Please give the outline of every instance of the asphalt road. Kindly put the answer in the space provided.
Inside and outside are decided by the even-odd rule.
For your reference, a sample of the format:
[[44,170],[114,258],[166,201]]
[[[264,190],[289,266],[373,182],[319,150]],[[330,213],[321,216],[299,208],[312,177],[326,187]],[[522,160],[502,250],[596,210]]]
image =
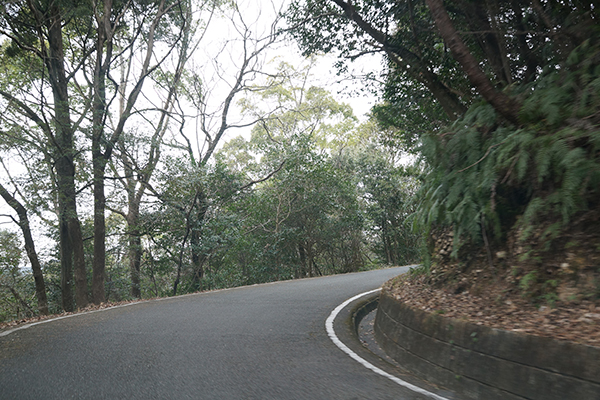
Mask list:
[[[41,324],[0,337],[0,399],[345,399],[427,399],[424,395],[415,393],[365,368],[335,346],[325,332],[325,321],[334,308],[352,296],[375,288],[406,269],[394,268],[368,272],[276,283],[211,292],[153,301],[81,315]],[[351,340],[341,332],[341,340]]]

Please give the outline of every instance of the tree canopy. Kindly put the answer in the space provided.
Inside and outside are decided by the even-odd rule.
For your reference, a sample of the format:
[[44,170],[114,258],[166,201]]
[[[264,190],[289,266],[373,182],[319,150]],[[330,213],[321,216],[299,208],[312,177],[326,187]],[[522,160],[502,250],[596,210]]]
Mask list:
[[[412,234],[405,223],[410,212],[409,198],[417,185],[413,170],[400,165],[390,132],[370,122],[360,123],[349,106],[337,100],[328,88],[312,84],[315,57],[297,63],[269,61],[269,52],[287,42],[278,27],[283,23],[275,4],[267,28],[258,23],[261,12],[248,12],[246,3],[178,0],[92,2],[53,0],[4,2],[0,7],[0,169],[0,194],[11,211],[3,216],[20,228],[20,233],[0,242],[0,251],[19,255],[10,266],[2,266],[0,319],[12,319],[39,313],[70,311],[95,303],[168,295],[276,280],[354,271],[417,260],[418,235]],[[248,132],[227,142],[236,129]],[[219,37],[226,29],[230,36]]]
[[[286,14],[294,35],[307,55],[317,51],[335,52],[344,60],[352,60],[368,52],[382,52],[388,61],[385,78],[384,103],[375,107],[374,113],[383,127],[395,129],[397,136],[420,155],[425,167],[415,219],[426,233],[453,231],[454,254],[462,265],[470,265],[469,255],[458,253],[463,244],[473,254],[473,246],[484,246],[484,264],[493,271],[498,263],[504,264],[507,249],[511,263],[524,265],[525,271],[534,271],[540,284],[554,278],[568,253],[555,254],[550,264],[540,262],[550,250],[558,251],[577,231],[586,237],[582,271],[595,263],[598,237],[589,231],[598,214],[599,198],[598,106],[600,15],[596,2],[522,0],[485,2],[465,0],[350,1],[338,0],[325,1],[299,0],[293,2]],[[434,262],[450,264],[433,240],[427,256],[434,255]],[[453,279],[454,272],[442,279]]]
[[[484,268],[496,274],[519,270],[529,292],[543,297],[565,277],[562,265],[577,262],[577,271],[588,271],[599,257],[600,236],[593,228],[600,215],[600,135],[600,37],[598,8],[593,2],[538,0],[485,1],[463,0],[294,0],[275,13],[267,28],[260,28],[242,3],[180,0],[126,1],[52,1],[6,2],[0,6],[0,168],[0,194],[11,210],[10,219],[19,227],[27,258],[13,233],[1,234],[1,292],[8,296],[0,313],[6,319],[29,313],[79,309],[91,302],[169,295],[222,287],[361,270],[381,265],[412,263],[423,257],[424,269],[441,264],[453,265],[450,272],[430,279],[448,283],[469,268]],[[310,76],[320,53],[337,54],[339,74],[346,74],[348,64],[370,53],[381,53],[386,61],[370,83],[382,95],[367,121],[362,121],[326,87],[313,84]],[[268,51],[285,43],[291,34],[307,57],[302,63],[268,61]],[[38,257],[35,239],[43,229],[52,244],[49,251]],[[217,20],[234,35],[216,44],[212,24]],[[207,56],[198,50],[207,39],[217,52]],[[236,129],[245,129],[248,134],[228,140]],[[418,158],[410,167],[403,151]],[[453,242],[450,251],[439,243]]]

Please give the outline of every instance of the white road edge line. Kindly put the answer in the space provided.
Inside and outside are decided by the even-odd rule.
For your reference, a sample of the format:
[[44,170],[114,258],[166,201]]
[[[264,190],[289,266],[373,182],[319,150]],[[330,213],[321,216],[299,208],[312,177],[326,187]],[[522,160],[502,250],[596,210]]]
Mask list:
[[385,377],[402,386],[417,393],[439,400],[448,400],[448,399],[404,381],[392,375],[373,365],[356,354],[341,341],[337,336],[333,327],[334,320],[342,309],[355,300],[359,298],[381,290],[380,288],[376,289],[359,294],[345,301],[333,310],[327,319],[325,324],[327,333],[334,344],[353,359],[374,372]]
[[145,303],[152,300],[145,301],[141,301],[133,302],[111,307],[83,312],[80,312],[62,316],[51,318],[44,320],[36,322],[23,325],[0,333],[0,337],[6,336],[17,331],[27,329],[34,326],[50,322],[73,317],[95,313],[134,305],[137,304]]
[[[269,282],[233,287],[229,288],[217,289],[200,292],[191,293],[175,296],[142,300],[132,302],[116,306],[112,306],[100,309],[82,312],[76,312],[72,314],[51,318],[33,323],[29,323],[15,328],[0,332],[0,337],[6,336],[17,331],[23,330],[38,325],[50,322],[72,317],[105,311],[149,302],[154,302],[166,300],[170,300],[185,297],[200,295],[205,295],[220,292],[234,290],[239,290],[247,288],[265,285],[272,285],[307,280],[319,279],[319,277],[297,279]],[[362,271],[347,274],[364,274],[370,271]],[[337,275],[330,275],[331,278]]]
[[17,331],[27,329],[34,326],[67,318],[79,316],[116,309],[129,306],[151,302],[155,302],[199,295],[205,295],[211,293],[241,289],[254,286],[269,285],[288,281],[277,281],[275,282],[270,282],[259,284],[219,289],[209,291],[192,293],[169,297],[157,298],[145,300],[133,301],[134,302],[104,308],[95,310],[81,312],[77,312],[67,315],[55,317],[40,321],[26,324],[0,333],[1,338]]

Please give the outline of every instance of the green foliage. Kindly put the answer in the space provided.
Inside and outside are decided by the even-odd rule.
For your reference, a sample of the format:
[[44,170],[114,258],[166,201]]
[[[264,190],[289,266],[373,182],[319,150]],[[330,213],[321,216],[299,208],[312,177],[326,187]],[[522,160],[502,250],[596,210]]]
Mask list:
[[[138,259],[127,251],[131,237],[141,237],[141,264],[140,289],[143,297],[171,295],[178,284],[178,293],[310,276],[358,271],[383,265],[414,262],[418,236],[410,233],[405,221],[412,211],[408,200],[417,189],[413,171],[399,166],[398,133],[391,123],[385,131],[372,122],[359,127],[349,105],[337,101],[325,88],[307,86],[309,68],[295,70],[285,63],[263,86],[248,89],[248,97],[239,103],[243,112],[261,120],[253,129],[251,140],[232,139],[214,159],[196,162],[191,140],[184,156],[170,133],[188,135],[187,111],[182,103],[167,110],[170,116],[182,112],[175,130],[166,125],[162,136],[144,134],[163,127],[161,119],[145,110],[149,103],[138,104],[113,154],[121,155],[120,163],[108,164],[106,178],[107,204],[113,212],[106,215],[106,299],[113,302],[132,298],[129,258]],[[89,12],[90,2],[64,13],[65,66],[69,72],[68,101],[75,133],[73,144],[78,206],[82,216],[88,212],[91,179],[89,141],[95,127],[91,126],[91,106],[95,57],[83,59],[95,50],[96,19]],[[33,121],[22,123],[25,112],[6,96],[0,101],[7,109],[0,120],[4,134],[0,140],[1,151],[15,151],[33,168],[14,182],[22,197],[34,193],[27,206],[46,218],[56,240],[58,236],[55,218],[56,178],[52,157],[60,152],[48,148],[55,124],[45,132]],[[108,104],[106,119],[118,123],[120,95],[128,96],[136,83],[128,84],[136,74],[137,63],[127,66],[128,55],[137,60],[137,49],[144,50],[147,30],[143,23],[156,10],[157,1],[113,2],[115,13],[126,7],[121,26],[115,26],[115,46],[106,89]],[[37,102],[50,98],[45,60],[5,39],[0,50],[0,59],[6,79],[0,79],[0,89],[11,93],[45,121],[53,122],[54,104]],[[51,312],[59,312],[61,301],[59,253],[56,246],[53,255],[42,260]],[[198,72],[186,71],[177,97],[203,110],[213,109],[202,94],[205,88]],[[168,16],[155,33],[169,61],[169,47],[177,39],[183,14]],[[168,89],[176,75],[164,62],[148,74],[156,90]],[[82,217],[85,259],[89,283],[93,250],[93,219]],[[147,182],[151,193],[141,201],[139,221],[128,225],[137,215],[123,213],[137,190]],[[20,24],[20,41],[39,48],[38,35],[26,24]],[[150,176],[155,165],[149,154],[157,154],[162,141],[171,146],[156,166],[158,172]],[[22,21],[32,21],[24,2],[0,6],[18,9]],[[182,14],[190,3],[184,2],[170,10]],[[31,298],[32,287],[23,288],[24,298]],[[114,124],[107,123],[105,132],[109,138]],[[18,281],[29,282],[30,275],[21,274]],[[143,40],[128,48],[128,44],[134,37]],[[7,13],[1,14],[0,24],[7,23]],[[54,3],[62,7],[70,3],[60,0]],[[211,7],[211,1],[197,7]]]
[[380,259],[391,265],[404,265],[414,262],[418,259],[419,235],[411,233],[407,222],[409,215],[415,211],[410,200],[417,190],[418,184],[414,173],[411,169],[391,164],[376,144],[361,149],[353,155],[353,159],[348,160],[355,165],[355,173],[360,181],[359,185],[362,189],[362,200],[366,215],[369,220],[370,234],[378,239],[373,242],[373,248]]
[[596,89],[600,78],[600,60],[597,47],[590,48],[587,44],[573,51],[577,53],[586,52],[585,62],[549,72],[537,81],[520,89],[525,100],[521,113],[522,127],[503,127],[490,105],[478,104],[471,107],[466,115],[452,125],[449,132],[442,135],[431,134],[424,138],[420,150],[428,166],[419,198],[420,204],[418,220],[422,226],[444,225],[454,227],[457,237],[478,243],[482,241],[482,221],[495,239],[501,241],[517,221],[522,230],[521,239],[526,240],[537,226],[550,218],[558,221],[546,226],[542,235],[543,241],[555,238],[577,213],[599,205],[600,163],[599,154],[600,132],[597,128],[597,111],[600,106],[600,98]]
[[335,160],[317,151],[313,144],[296,138],[296,146],[286,146],[285,153],[286,161],[282,169],[268,181],[256,188],[239,207],[249,213],[244,220],[244,230],[250,232],[243,241],[238,243],[240,253],[230,255],[244,273],[246,283],[262,282],[273,279],[285,279],[358,270],[363,264],[362,216],[359,211],[356,192],[352,177],[336,165]]
[[[184,292],[198,290],[198,280],[194,277],[198,268],[205,269],[223,248],[231,246],[231,241],[238,229],[239,221],[226,212],[228,204],[239,199],[240,176],[227,169],[223,163],[209,166],[190,166],[186,159],[170,159],[167,170],[161,172],[157,178],[163,183],[159,188],[161,202],[141,215],[141,229],[145,240],[145,253],[142,268],[142,291],[144,295],[162,296],[173,293],[173,282],[179,274],[181,287]],[[198,262],[194,265],[194,256]]]
[[529,292],[531,290],[533,286],[537,284],[538,276],[538,271],[532,271],[522,277],[519,282],[519,286],[521,290],[525,293]]
[[[261,99],[281,110],[254,128],[251,139],[236,138],[227,143],[216,158],[230,168],[260,181],[218,211],[222,218],[230,218],[231,235],[229,245],[218,250],[211,256],[203,287],[237,285],[361,270],[385,263],[403,263],[415,261],[417,238],[404,223],[408,213],[407,200],[416,189],[408,171],[395,165],[398,150],[384,139],[374,123],[355,128],[355,119],[347,105],[337,103],[328,92],[320,88],[304,88],[298,83],[305,80],[306,71],[285,75],[286,80],[260,95]],[[257,98],[248,98],[241,102],[246,112],[259,114]],[[259,179],[270,175],[268,180]]]
[[22,258],[22,251],[20,242],[16,234],[8,231],[2,230],[0,233],[0,273],[13,274],[17,272]]
[[[434,135],[426,136],[420,149],[423,157],[429,165],[425,172],[424,183],[419,193],[419,211],[416,221],[422,226],[442,225],[455,226],[456,237],[468,236],[476,240],[481,240],[481,222],[483,217],[489,216],[493,217],[491,203],[492,186],[496,185],[497,175],[491,158],[482,158],[490,144],[482,139],[479,130],[490,122],[489,106],[479,105],[473,107],[463,120],[456,122],[453,127],[458,131],[449,137],[440,138]],[[450,157],[441,157],[442,153],[452,154]]]
[[33,289],[31,275],[20,269],[23,255],[22,247],[17,234],[4,230],[0,230],[0,322],[32,315],[33,305],[29,303],[28,293]]
[[545,280],[541,276],[541,272],[534,270],[523,276],[519,281],[519,287],[523,296],[531,299],[537,303],[547,304],[551,307],[554,307],[559,298],[556,292],[559,282],[555,279],[549,279]]
[[382,129],[391,130],[396,138],[396,145],[408,152],[416,152],[420,141],[421,137],[430,132],[434,131],[451,122],[440,105],[422,83],[413,81],[406,73],[393,70],[387,77],[382,95],[384,101],[373,106],[372,113]]

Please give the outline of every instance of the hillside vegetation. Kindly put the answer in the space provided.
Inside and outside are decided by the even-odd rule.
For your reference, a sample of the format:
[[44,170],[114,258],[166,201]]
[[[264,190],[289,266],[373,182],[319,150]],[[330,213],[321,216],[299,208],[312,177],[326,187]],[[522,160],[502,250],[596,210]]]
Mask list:
[[297,25],[295,35],[307,53],[316,51],[337,52],[341,64],[369,52],[380,52],[386,55],[384,102],[373,109],[381,125],[395,130],[397,138],[420,157],[423,169],[413,225],[426,236],[422,270],[427,282],[455,293],[500,293],[499,302],[505,294],[516,293],[541,306],[588,302],[592,308],[600,299],[600,189],[600,15],[597,5],[586,1],[521,0],[484,2],[465,0],[384,1],[364,0],[355,2],[336,0],[325,2],[297,0],[288,11],[288,19]]

